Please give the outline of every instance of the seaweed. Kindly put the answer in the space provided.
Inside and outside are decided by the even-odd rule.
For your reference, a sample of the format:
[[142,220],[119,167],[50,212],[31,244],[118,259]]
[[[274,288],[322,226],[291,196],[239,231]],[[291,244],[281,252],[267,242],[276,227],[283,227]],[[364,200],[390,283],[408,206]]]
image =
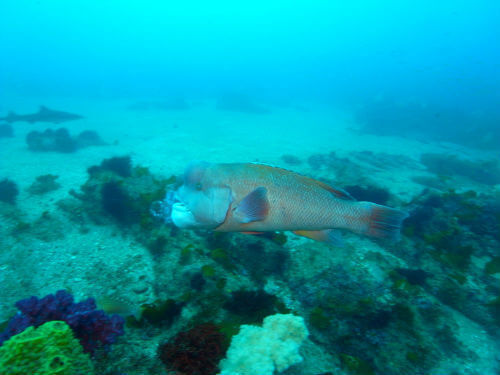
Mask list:
[[130,197],[118,181],[111,181],[102,185],[101,192],[101,204],[103,209],[121,223],[125,224],[129,224],[133,222],[137,215],[137,213],[133,210]]
[[45,174],[47,175],[42,175],[38,176],[28,189],[31,194],[40,195],[45,194],[51,191],[57,190],[60,186],[60,184],[56,182],[59,176],[50,174]]
[[493,274],[500,273],[500,256],[497,256],[493,258],[485,265],[485,271],[486,273],[491,275]]
[[350,355],[341,352],[340,357],[341,363],[343,368],[348,371],[349,374],[356,375],[375,375],[375,373],[371,366],[365,361],[360,358]]
[[376,203],[382,205],[386,205],[389,199],[390,199],[390,195],[388,191],[380,187],[369,185],[365,187],[357,185],[350,186],[345,186],[344,189],[346,191],[354,198],[359,201],[366,201]]
[[205,285],[206,283],[206,281],[202,272],[197,272],[191,276],[190,281],[190,287],[195,290],[197,291],[201,291]]
[[326,329],[330,327],[331,323],[331,319],[327,316],[325,312],[322,308],[317,306],[311,310],[309,317],[309,322],[311,326],[321,331]]
[[179,303],[172,299],[168,299],[166,300],[158,300],[152,304],[147,304],[142,306],[142,312],[140,321],[137,323],[142,324],[146,322],[154,326],[161,327],[169,327],[180,314],[182,310],[184,303]]
[[14,205],[16,203],[16,199],[19,193],[19,190],[16,183],[13,181],[9,179],[5,178],[6,179],[0,180],[0,201]]
[[76,138],[76,142],[79,148],[82,148],[91,146],[95,146],[104,145],[105,143],[100,137],[96,131],[89,130],[85,130],[80,133]]
[[204,323],[186,331],[178,333],[171,341],[161,344],[158,348],[158,354],[160,359],[166,366],[168,370],[179,374],[192,375],[215,375],[219,370],[217,365],[224,356],[228,347],[228,341],[226,337],[216,325],[209,323]]
[[415,285],[424,286],[425,284],[426,279],[430,276],[430,273],[420,269],[419,269],[396,268],[396,271],[406,279],[410,284]]
[[130,156],[125,156],[121,157],[114,157],[103,160],[99,166],[93,166],[86,169],[91,176],[103,171],[108,171],[112,172],[121,177],[126,178],[132,176],[132,164]]
[[256,322],[261,322],[266,316],[271,315],[275,312],[275,307],[278,300],[276,296],[269,294],[262,290],[251,291],[239,290],[231,293],[231,297],[223,306],[223,308],[234,314],[238,315],[246,319],[247,323]]
[[429,171],[438,175],[459,176],[465,177],[473,181],[488,185],[495,185],[500,183],[500,165],[497,160],[482,161],[476,162],[459,158],[453,155],[448,155],[429,153],[421,155],[421,163],[425,165]]

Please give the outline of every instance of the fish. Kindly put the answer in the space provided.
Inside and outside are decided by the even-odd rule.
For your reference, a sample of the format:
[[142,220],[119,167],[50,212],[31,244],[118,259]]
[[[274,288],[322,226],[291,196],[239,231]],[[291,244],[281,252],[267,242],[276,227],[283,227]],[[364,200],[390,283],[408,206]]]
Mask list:
[[141,308],[135,305],[130,302],[125,300],[118,297],[112,297],[104,295],[96,297],[96,304],[98,308],[104,311],[108,314],[118,314],[124,316],[124,317],[133,316],[139,321],[142,313]]
[[402,222],[409,215],[401,210],[369,202],[357,201],[342,189],[333,187],[325,183],[289,170],[260,163],[222,163],[194,162],[186,168],[180,185],[174,190],[168,192],[163,207],[164,218],[180,228],[195,229],[208,229],[218,232],[233,232],[256,233],[279,231],[291,231],[301,236],[341,246],[341,229],[375,238],[399,240]]
[[32,114],[20,115],[15,113],[11,111],[4,117],[0,118],[2,120],[8,123],[21,122],[35,123],[36,122],[45,122],[57,124],[65,122],[72,121],[85,118],[80,115],[62,111],[50,109],[44,106],[40,106],[38,112]]

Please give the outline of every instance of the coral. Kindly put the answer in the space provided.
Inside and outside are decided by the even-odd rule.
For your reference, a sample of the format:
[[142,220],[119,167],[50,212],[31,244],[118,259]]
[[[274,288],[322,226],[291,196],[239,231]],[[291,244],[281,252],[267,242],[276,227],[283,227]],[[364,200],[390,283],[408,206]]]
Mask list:
[[83,131],[76,137],[72,137],[66,128],[61,128],[56,130],[51,129],[47,129],[43,132],[37,131],[33,131],[27,134],[26,141],[30,150],[35,151],[52,151],[66,153],[74,152],[80,148],[82,148],[97,145],[103,145],[104,143],[95,131]]
[[79,148],[82,148],[92,146],[103,145],[105,144],[100,137],[97,132],[88,130],[84,131],[83,131],[76,137],[76,141]]
[[91,375],[95,371],[88,355],[84,353],[80,344],[73,336],[71,328],[64,321],[50,321],[36,328],[30,327],[6,341],[0,348],[0,375],[24,375],[28,374],[47,375]]
[[57,189],[61,186],[56,181],[58,177],[57,175],[47,174],[38,176],[28,189],[31,194],[43,194]]
[[158,349],[158,354],[163,363],[170,369],[186,375],[215,375],[218,370],[217,364],[224,355],[227,349],[226,337],[220,332],[217,326],[207,323],[195,327],[188,331],[179,333],[172,341],[160,345]]
[[65,153],[70,153],[77,150],[77,146],[76,142],[69,134],[68,130],[64,128],[61,128],[56,130],[47,129],[43,132],[33,131],[27,134],[26,141],[30,150],[35,151],[53,151]]
[[245,375],[249,374],[272,375],[275,370],[283,371],[292,365],[303,361],[299,351],[300,346],[308,334],[303,318],[289,314],[276,314],[265,318],[262,327],[247,325],[241,326],[239,333],[232,338],[230,347],[227,352],[227,357],[221,361],[221,375]]
[[19,333],[28,327],[32,326],[37,327],[46,322],[57,320],[66,322],[72,329],[75,335],[79,340],[83,347],[85,352],[94,353],[95,349],[102,346],[109,348],[115,341],[117,337],[123,334],[124,319],[118,315],[114,315],[108,316],[103,310],[96,310],[96,305],[94,299],[90,298],[79,303],[75,303],[72,295],[63,290],[59,290],[57,293],[48,295],[40,299],[34,296],[17,302],[16,306],[20,310],[8,323],[6,330],[0,334],[0,345],[10,337]]
[[19,193],[19,190],[16,183],[9,179],[6,178],[0,181],[0,201],[7,202],[5,203],[15,204],[16,198]]

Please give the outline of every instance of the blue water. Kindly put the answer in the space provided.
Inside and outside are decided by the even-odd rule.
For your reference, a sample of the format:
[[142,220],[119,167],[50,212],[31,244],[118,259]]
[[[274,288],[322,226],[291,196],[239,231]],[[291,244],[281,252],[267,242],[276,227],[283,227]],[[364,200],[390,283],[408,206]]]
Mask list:
[[213,95],[225,90],[247,90],[253,93],[281,97],[317,98],[331,103],[344,102],[352,105],[379,95],[437,100],[443,105],[466,106],[472,110],[494,110],[494,104],[498,102],[499,54],[497,46],[499,5],[493,1],[461,2],[453,1],[406,3],[387,1],[332,2],[328,1],[298,2],[260,1],[250,4],[239,4],[232,2],[137,2],[109,1],[103,2],[81,1],[70,3],[63,1],[7,1],[2,2],[0,32],[2,36],[1,83],[4,94],[13,90],[22,94],[107,96],[160,94]]
[[[497,374],[500,368],[500,105],[500,1],[464,1],[230,1],[4,0],[0,1],[0,298],[0,329],[16,312],[15,302],[33,295],[41,297],[65,288],[79,301],[92,296],[108,312],[136,317],[109,353],[91,358],[98,374],[199,374],[164,359],[167,349],[160,345],[202,323],[218,323],[228,342],[242,324],[260,325],[264,317],[281,312],[303,317],[310,337],[299,349],[304,361],[291,364],[285,374]],[[210,230],[177,228],[170,219],[160,220],[150,212],[170,192],[161,212],[170,214],[185,166],[197,159],[215,163],[258,162],[291,170],[344,190],[359,200],[390,206],[408,213],[399,243],[345,233],[342,247],[310,240],[287,231],[263,235],[215,234]],[[173,307],[157,322],[143,317],[146,305],[160,306],[169,300]],[[84,116],[77,118],[41,117],[39,106]],[[0,345],[0,375],[15,373],[3,363]],[[224,370],[223,375],[258,375],[253,373]],[[200,374],[217,374],[219,370],[206,365]],[[107,166],[122,163],[120,173]]]

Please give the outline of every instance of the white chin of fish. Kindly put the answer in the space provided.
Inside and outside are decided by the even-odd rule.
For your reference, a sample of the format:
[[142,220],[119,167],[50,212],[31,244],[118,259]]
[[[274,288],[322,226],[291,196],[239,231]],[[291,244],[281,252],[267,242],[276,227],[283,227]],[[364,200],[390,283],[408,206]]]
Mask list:
[[182,228],[196,227],[198,224],[194,216],[190,210],[186,206],[186,205],[180,202],[178,202],[173,204],[172,209],[171,218],[173,222],[177,227]]

